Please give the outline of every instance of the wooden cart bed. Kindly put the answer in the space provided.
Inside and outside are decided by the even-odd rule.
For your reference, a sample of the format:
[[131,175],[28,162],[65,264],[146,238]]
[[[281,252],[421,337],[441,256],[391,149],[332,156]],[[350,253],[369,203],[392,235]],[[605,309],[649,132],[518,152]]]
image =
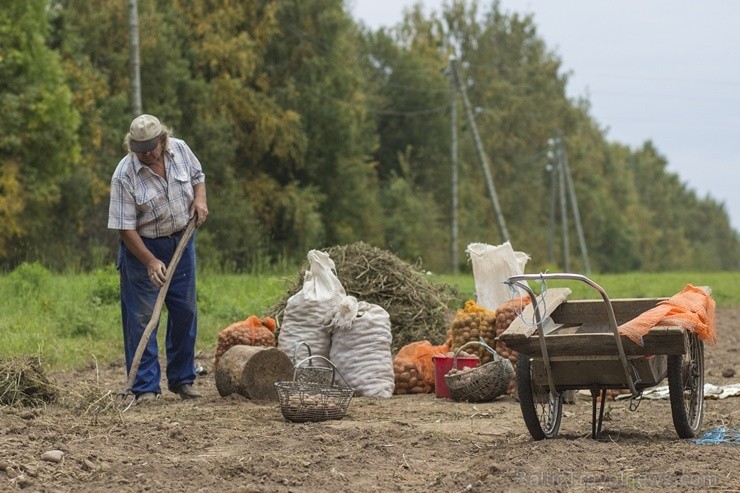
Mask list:
[[[613,356],[618,355],[614,334],[608,323],[607,311],[603,299],[567,301],[567,297],[572,291],[568,288],[551,288],[546,291],[544,299],[540,299],[539,304],[544,311],[543,316],[548,353],[551,358],[568,357]],[[652,329],[643,339],[644,345],[640,346],[625,336],[621,337],[625,353],[629,356],[643,356],[657,354],[683,354],[686,346],[686,332],[682,327],[660,326]],[[540,342],[536,330],[533,307],[530,303],[498,339],[512,349],[531,357],[541,357]],[[611,299],[617,323],[621,325],[653,307],[666,298]]]

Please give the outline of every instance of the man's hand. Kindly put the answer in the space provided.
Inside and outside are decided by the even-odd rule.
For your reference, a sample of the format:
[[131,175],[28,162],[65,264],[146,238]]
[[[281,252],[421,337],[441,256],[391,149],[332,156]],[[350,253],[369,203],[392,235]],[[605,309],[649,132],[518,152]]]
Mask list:
[[147,270],[149,277],[151,281],[155,286],[159,287],[163,286],[166,280],[166,268],[163,262],[158,259],[154,258],[147,265]]
[[158,259],[148,250],[139,234],[134,230],[120,230],[119,233],[121,238],[124,242],[129,250],[136,256],[143,265],[146,265],[149,279],[156,286],[162,286],[166,278],[166,267],[162,261]]

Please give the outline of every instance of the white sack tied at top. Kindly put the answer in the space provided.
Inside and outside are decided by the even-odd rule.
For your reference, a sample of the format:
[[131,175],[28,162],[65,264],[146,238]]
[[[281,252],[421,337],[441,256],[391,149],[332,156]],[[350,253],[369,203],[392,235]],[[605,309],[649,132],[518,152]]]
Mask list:
[[335,265],[328,253],[312,249],[308,254],[309,267],[304,276],[304,281],[301,290],[289,298],[286,305],[278,338],[278,348],[293,359],[297,346],[302,343],[307,344],[310,348],[312,355],[328,358],[331,341],[330,329],[323,324],[327,313],[332,311],[346,294],[345,290],[336,274]]
[[502,304],[510,300],[513,295],[512,291],[504,282],[511,276],[523,274],[527,262],[530,258],[528,254],[514,250],[509,241],[497,246],[481,243],[470,243],[466,250],[472,264],[476,292],[477,304],[491,310],[495,310]]
[[378,305],[360,301],[351,296],[345,296],[327,317],[326,322],[332,331],[331,339],[330,359],[344,380],[354,389],[357,396],[391,398],[395,386],[391,348],[392,337],[390,317],[387,311]]

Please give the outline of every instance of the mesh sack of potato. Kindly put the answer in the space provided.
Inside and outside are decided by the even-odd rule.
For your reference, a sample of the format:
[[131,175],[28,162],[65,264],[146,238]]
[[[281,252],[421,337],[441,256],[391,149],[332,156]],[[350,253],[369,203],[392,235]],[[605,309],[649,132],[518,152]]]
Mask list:
[[[455,351],[471,341],[478,342],[482,341],[491,347],[495,347],[496,329],[496,312],[483,307],[479,305],[473,300],[468,300],[465,304],[463,309],[458,310],[452,322],[450,331],[452,340],[451,345],[451,350]],[[492,360],[492,354],[488,352],[480,345],[472,349],[472,354],[479,357],[481,365],[486,363]]]
[[220,358],[227,350],[236,345],[258,346],[265,347],[275,347],[276,343],[275,332],[277,324],[273,318],[269,317],[261,319],[253,314],[245,320],[231,324],[219,333],[215,358],[215,365],[217,365]]
[[[502,304],[497,308],[496,313],[495,331],[496,337],[500,336],[521,313],[524,308],[531,302],[528,296],[523,297],[516,298]],[[508,348],[503,342],[497,341],[495,348],[496,352],[501,356],[509,360],[515,369],[517,362],[517,352]],[[507,390],[507,394],[512,394],[516,388],[516,378],[514,377],[510,382]]]
[[434,391],[434,375],[433,356],[437,354],[445,354],[451,349],[448,343],[438,346],[434,346],[428,341],[424,340],[408,344],[400,349],[393,360],[395,387],[394,393],[398,395],[430,393]]

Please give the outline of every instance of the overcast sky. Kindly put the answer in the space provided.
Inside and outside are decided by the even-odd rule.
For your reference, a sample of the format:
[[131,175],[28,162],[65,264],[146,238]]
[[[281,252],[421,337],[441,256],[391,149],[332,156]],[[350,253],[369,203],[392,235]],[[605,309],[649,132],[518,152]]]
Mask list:
[[[601,127],[607,129],[607,138],[635,148],[650,139],[668,162],[668,171],[674,173],[701,197],[708,195],[724,204],[734,228],[740,232],[740,62],[740,0],[619,0],[501,0],[503,12],[532,14],[539,35],[561,59],[563,71],[571,71],[568,93],[569,97],[586,96],[592,104],[591,114]],[[347,0],[352,14],[371,28],[388,27],[401,21],[403,11],[418,2],[411,0]],[[444,0],[422,0],[425,14],[440,11]],[[490,1],[479,2],[483,11],[489,11]]]

